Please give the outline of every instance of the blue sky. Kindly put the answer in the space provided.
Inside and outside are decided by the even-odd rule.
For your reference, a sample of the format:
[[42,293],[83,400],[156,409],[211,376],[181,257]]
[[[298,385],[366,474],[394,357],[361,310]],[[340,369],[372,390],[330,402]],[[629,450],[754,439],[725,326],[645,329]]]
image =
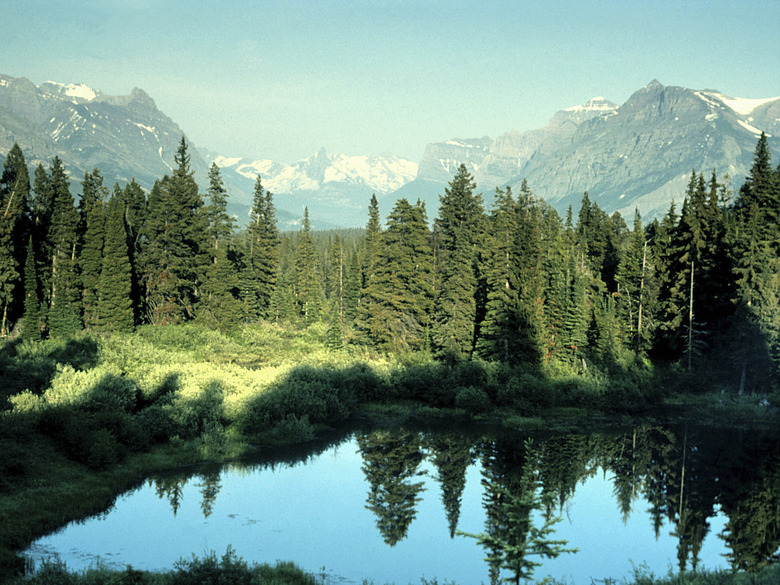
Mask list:
[[29,79],[38,85],[48,80],[85,84],[109,94],[123,95],[142,87],[197,145],[225,154],[292,162],[315,153],[320,148],[352,155],[389,152],[418,161],[427,142],[528,130],[544,125],[555,111],[601,95],[619,104],[654,78],[667,85],[717,89],[735,97],[758,98],[780,96],[780,51],[776,51],[780,19],[780,0],[730,1],[664,1],[528,2],[519,0],[474,2],[427,0],[284,1],[46,0],[0,0],[0,73]]

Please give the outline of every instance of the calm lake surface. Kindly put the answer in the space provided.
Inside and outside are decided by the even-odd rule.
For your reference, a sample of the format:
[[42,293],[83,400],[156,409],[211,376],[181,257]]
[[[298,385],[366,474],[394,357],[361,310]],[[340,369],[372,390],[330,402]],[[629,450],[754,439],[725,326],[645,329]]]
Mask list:
[[[633,566],[644,566],[659,576],[671,569],[759,567],[777,554],[780,543],[780,442],[764,433],[707,428],[643,425],[618,432],[587,434],[529,434],[471,428],[446,430],[392,429],[361,430],[292,450],[273,453],[265,460],[152,477],[140,487],[119,497],[111,510],[36,541],[26,553],[36,561],[58,556],[72,569],[83,569],[98,562],[119,568],[170,569],[177,560],[214,551],[219,557],[229,548],[249,562],[291,561],[331,583],[419,583],[422,577],[466,584],[488,582],[496,575],[485,558],[489,552],[474,539],[455,532],[489,533],[507,542],[517,539],[518,528],[507,519],[510,501],[539,527],[547,516],[561,517],[551,538],[565,540],[579,551],[540,561],[533,577],[540,579],[548,575],[576,584],[631,575]],[[537,505],[528,507],[530,492]]]

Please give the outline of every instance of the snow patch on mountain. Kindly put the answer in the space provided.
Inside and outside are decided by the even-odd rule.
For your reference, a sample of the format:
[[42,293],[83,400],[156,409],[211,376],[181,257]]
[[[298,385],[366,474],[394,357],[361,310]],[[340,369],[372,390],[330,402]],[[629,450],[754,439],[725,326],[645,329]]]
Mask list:
[[79,103],[79,100],[87,101],[91,101],[98,97],[101,93],[83,84],[65,84],[53,81],[48,81],[43,84],[42,88],[48,89],[57,94],[73,98],[74,103]]
[[730,97],[718,92],[710,91],[700,91],[695,93],[707,101],[712,105],[712,101],[705,99],[708,97],[712,98],[723,104],[739,114],[746,116],[750,115],[755,109],[767,103],[780,99],[780,97],[764,98],[758,98],[754,99],[748,98],[736,98]]
[[213,159],[219,166],[231,168],[244,177],[254,180],[259,174],[265,188],[275,193],[290,193],[296,191],[306,191],[317,190],[328,184],[346,184],[363,186],[380,193],[389,193],[398,189],[415,178],[418,167],[417,163],[388,154],[373,156],[352,156],[340,154],[328,154],[322,149],[318,154],[289,165],[282,164],[269,160],[259,160],[245,163],[241,158],[218,156]]

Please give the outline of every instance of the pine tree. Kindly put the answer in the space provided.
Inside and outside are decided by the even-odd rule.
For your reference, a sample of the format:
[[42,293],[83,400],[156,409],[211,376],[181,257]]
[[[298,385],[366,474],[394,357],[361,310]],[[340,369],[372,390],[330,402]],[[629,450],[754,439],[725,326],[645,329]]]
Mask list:
[[227,212],[227,201],[228,195],[224,186],[219,167],[216,163],[212,163],[208,174],[209,186],[207,191],[208,203],[204,209],[205,214],[208,224],[207,231],[209,238],[212,260],[214,264],[221,242],[223,245],[231,238],[237,221]]
[[238,272],[228,256],[228,250],[226,245],[222,245],[217,251],[217,255],[207,269],[205,279],[201,290],[202,298],[199,304],[198,320],[213,328],[224,330],[230,329],[240,322],[242,317],[242,303],[239,297],[240,292]]
[[478,291],[476,264],[477,252],[481,245],[484,227],[484,212],[481,194],[473,194],[476,184],[463,163],[440,200],[439,216],[435,219],[439,242],[437,258],[437,267],[439,288],[434,304],[431,336],[433,348],[437,355],[453,361],[470,357],[474,347],[477,310],[476,298]]
[[50,174],[52,196],[52,213],[47,248],[50,254],[50,300],[47,319],[50,332],[54,336],[63,336],[71,334],[81,329],[80,285],[78,278],[76,263],[78,216],[73,197],[70,193],[68,176],[60,158],[54,157]]
[[253,321],[259,318],[271,319],[273,312],[271,306],[277,282],[279,267],[279,250],[280,240],[277,226],[272,194],[263,187],[261,178],[258,174],[255,184],[253,204],[250,214],[250,221],[247,227],[247,242],[245,254],[245,269],[242,275],[242,285],[245,308],[245,320]]
[[382,232],[381,245],[374,271],[367,284],[358,310],[357,329],[377,347],[394,352],[420,350],[426,347],[432,296],[431,281],[430,247],[426,213],[422,202],[412,205],[405,199],[399,199],[388,217],[386,230]]
[[16,142],[9,151],[3,166],[3,172],[0,181],[0,336],[8,335],[12,323],[19,315],[23,298],[22,271],[24,236],[27,227],[25,222],[30,188],[28,174],[23,154]]
[[350,255],[349,262],[347,269],[347,275],[344,294],[344,322],[349,327],[355,320],[361,298],[361,289],[362,275],[360,267],[360,263],[357,252],[353,251]]
[[22,337],[29,340],[40,340],[41,336],[41,310],[39,296],[37,275],[33,242],[32,236],[30,236],[26,250],[26,256],[24,268],[24,288],[25,292]]
[[516,345],[521,334],[519,298],[519,270],[516,243],[518,227],[518,209],[510,189],[502,190],[497,188],[494,203],[495,207],[489,220],[486,243],[488,254],[486,271],[487,285],[487,309],[477,342],[477,351],[480,356],[487,359],[494,359],[508,363],[514,361],[518,355]]
[[[145,227],[147,216],[147,205],[146,194],[138,183],[134,179],[121,190],[121,196],[124,206],[124,215],[128,241],[129,252],[132,274],[132,298],[135,324],[140,324],[141,316],[145,314],[144,297],[142,286],[142,270],[140,263],[143,255],[142,250],[142,237],[145,233]],[[120,186],[115,183],[114,192],[114,197],[120,196]]]
[[205,240],[206,226],[202,200],[191,169],[186,140],[182,137],[175,159],[177,165],[172,176],[157,182],[150,193],[146,226],[147,244],[143,262],[146,287],[146,307],[149,320],[153,324],[176,323],[193,318],[201,284],[208,263],[207,244]]
[[83,189],[79,207],[80,214],[79,233],[80,239],[78,263],[81,275],[82,291],[83,319],[86,328],[94,327],[97,316],[98,291],[103,261],[103,251],[105,236],[106,220],[104,207],[105,189],[102,184],[103,179],[98,169],[94,169],[91,173],[87,171],[82,185]]
[[132,293],[133,280],[129,246],[125,218],[125,205],[121,194],[115,194],[107,203],[105,217],[105,236],[101,269],[98,283],[96,312],[94,325],[96,329],[107,331],[118,331],[127,332],[133,329],[135,321]]
[[294,263],[294,295],[297,316],[304,326],[308,326],[319,320],[322,307],[322,278],[316,250],[312,239],[308,208],[305,208],[301,231],[299,232]]
[[362,275],[362,288],[365,288],[374,271],[380,249],[381,226],[381,222],[376,195],[373,193],[369,205],[369,219],[366,227],[365,244],[365,252],[363,260]]

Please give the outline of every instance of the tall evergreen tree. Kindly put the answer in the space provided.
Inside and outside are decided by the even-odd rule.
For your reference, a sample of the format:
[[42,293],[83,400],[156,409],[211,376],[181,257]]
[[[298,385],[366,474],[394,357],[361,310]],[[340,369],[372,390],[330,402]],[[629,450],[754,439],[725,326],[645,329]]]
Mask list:
[[512,362],[518,355],[516,345],[521,334],[519,287],[519,270],[516,243],[518,228],[518,209],[510,188],[503,190],[497,188],[494,203],[495,207],[489,220],[486,240],[487,254],[486,272],[487,286],[487,310],[477,343],[477,352],[484,358]]
[[133,178],[122,190],[117,183],[114,188],[114,197],[121,196],[124,206],[124,215],[128,241],[129,255],[132,273],[132,290],[131,294],[133,301],[134,320],[135,324],[139,324],[142,317],[145,313],[144,298],[142,287],[142,270],[140,263],[143,255],[142,250],[143,241],[142,239],[145,234],[145,226],[147,218],[147,205],[146,194],[138,183]]
[[482,239],[485,219],[481,194],[474,194],[476,185],[466,166],[462,164],[440,200],[439,216],[435,220],[439,242],[437,258],[437,267],[439,288],[434,305],[431,336],[433,348],[437,355],[453,360],[459,360],[470,356],[474,348],[477,311],[476,297],[478,290],[476,258]]
[[376,346],[384,350],[396,351],[420,350],[426,347],[432,296],[431,279],[431,255],[426,213],[422,202],[412,205],[405,199],[399,199],[388,217],[386,230],[382,232],[381,245],[374,272],[369,280],[358,310],[357,328]]
[[125,220],[126,209],[121,193],[116,193],[107,203],[105,217],[105,235],[100,275],[98,280],[97,301],[94,324],[95,328],[106,331],[130,331],[134,328],[135,318],[132,294],[133,278],[128,236]]
[[94,169],[91,173],[87,171],[82,185],[83,189],[79,207],[80,214],[79,233],[80,238],[79,267],[81,276],[82,290],[83,319],[85,327],[90,328],[94,326],[97,316],[98,292],[103,261],[103,252],[106,223],[104,204],[106,190],[103,186],[103,179],[98,169]]
[[47,320],[50,332],[55,336],[68,335],[81,329],[80,284],[78,280],[76,256],[77,246],[77,232],[79,220],[74,200],[70,192],[68,176],[61,160],[55,156],[51,167],[50,176],[52,199],[52,212],[47,248],[49,252],[50,288]]
[[21,149],[16,143],[9,151],[3,166],[2,178],[0,178],[0,336],[7,336],[13,321],[18,317],[22,307],[23,296],[22,267],[24,260],[24,235],[27,230],[26,217],[30,187],[29,176]]
[[297,318],[306,326],[310,325],[320,318],[322,307],[322,278],[317,254],[312,237],[308,211],[305,207],[301,231],[298,236],[294,265],[294,297],[297,310]]
[[201,284],[208,263],[207,244],[205,240],[206,224],[202,200],[190,166],[190,158],[186,141],[183,136],[175,157],[176,167],[171,177],[165,177],[150,191],[148,217],[146,227],[148,243],[144,263],[146,287],[146,304],[149,320],[153,323],[177,323],[193,318]]
[[279,249],[280,241],[272,195],[262,185],[261,178],[258,174],[255,184],[253,204],[250,214],[250,221],[247,227],[247,241],[245,255],[245,268],[241,277],[245,309],[245,319],[251,321],[261,318],[272,319],[272,301],[276,287],[279,268]]
[[380,249],[381,226],[381,222],[376,195],[373,193],[368,207],[369,217],[366,228],[365,243],[365,252],[363,260],[362,275],[363,273],[362,287],[365,288],[374,271]]
[[228,195],[224,185],[219,167],[216,163],[212,163],[208,176],[209,186],[207,191],[208,203],[204,209],[205,214],[208,224],[207,230],[209,238],[209,246],[211,250],[212,263],[216,263],[216,256],[222,242],[223,246],[231,237],[235,228],[236,221],[227,211],[227,203]]
[[26,256],[24,268],[24,289],[25,293],[24,302],[24,308],[22,336],[24,339],[37,340],[41,339],[41,310],[39,296],[39,292],[34,249],[32,236],[30,236],[26,250]]

